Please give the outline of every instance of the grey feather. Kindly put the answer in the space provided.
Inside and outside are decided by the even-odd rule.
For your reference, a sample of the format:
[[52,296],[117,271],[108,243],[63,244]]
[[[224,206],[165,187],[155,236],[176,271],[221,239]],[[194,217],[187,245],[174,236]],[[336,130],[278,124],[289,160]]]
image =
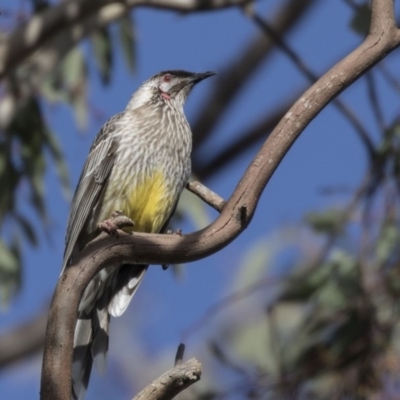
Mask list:
[[110,315],[107,308],[97,308],[94,313],[93,320],[93,341],[92,345],[91,350],[93,361],[97,371],[104,376],[106,369],[108,349],[109,337],[109,327]]
[[64,255],[62,273],[69,262],[75,246],[86,222],[97,202],[105,186],[105,182],[111,171],[115,160],[115,154],[118,144],[112,134],[112,130],[115,129],[115,122],[121,118],[122,112],[111,118],[103,127],[98,134],[91,148],[72,201],[69,215],[65,241],[66,245]]
[[[112,316],[117,317],[121,316],[125,311],[129,304],[133,296],[136,292],[142,280],[147,269],[147,266],[123,266],[119,271],[118,279],[113,280],[114,284],[112,288],[113,297],[111,299],[108,306],[108,311]],[[123,273],[125,276],[121,277]]]
[[78,319],[75,330],[74,343],[74,348],[72,368],[72,398],[75,400],[81,400],[84,398],[88,384],[92,366],[92,356],[90,350],[92,339],[92,328],[91,313],[85,318]]

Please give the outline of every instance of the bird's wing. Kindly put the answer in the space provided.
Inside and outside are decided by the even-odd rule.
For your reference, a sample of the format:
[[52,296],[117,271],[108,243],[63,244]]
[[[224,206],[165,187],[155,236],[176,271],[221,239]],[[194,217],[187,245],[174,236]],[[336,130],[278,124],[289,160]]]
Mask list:
[[116,127],[116,123],[124,113],[119,113],[106,122],[98,134],[91,148],[74,195],[71,205],[66,234],[65,243],[65,248],[62,273],[69,261],[80,234],[91,212],[94,208],[105,186],[108,177],[112,169],[115,159],[117,144],[113,134],[112,134]]

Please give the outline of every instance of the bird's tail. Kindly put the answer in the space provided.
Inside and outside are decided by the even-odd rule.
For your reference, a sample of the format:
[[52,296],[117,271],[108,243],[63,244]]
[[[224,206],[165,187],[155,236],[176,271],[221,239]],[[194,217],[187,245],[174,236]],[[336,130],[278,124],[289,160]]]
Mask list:
[[83,400],[88,386],[93,362],[99,374],[104,374],[106,369],[109,337],[109,329],[110,315],[119,316],[125,311],[138,287],[148,266],[124,265],[112,272],[105,270],[100,271],[90,283],[85,291],[80,304],[74,336],[74,346],[72,370],[72,400]]
[[92,368],[93,362],[100,373],[104,373],[106,365],[109,336],[109,325],[110,315],[107,309],[94,308],[90,313],[79,313],[74,338],[74,346],[72,370],[72,400],[83,400],[87,389]]

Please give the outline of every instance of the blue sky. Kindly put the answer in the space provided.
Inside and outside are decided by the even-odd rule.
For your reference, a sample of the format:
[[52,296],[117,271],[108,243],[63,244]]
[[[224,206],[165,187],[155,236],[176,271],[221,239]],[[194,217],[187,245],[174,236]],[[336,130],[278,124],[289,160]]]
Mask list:
[[[151,267],[126,315],[112,322],[109,371],[104,379],[94,377],[88,399],[124,399],[132,397],[144,382],[149,382],[173,362],[174,353],[184,331],[201,317],[208,307],[229,293],[247,249],[256,241],[266,237],[279,228],[301,222],[304,212],[331,204],[343,204],[347,196],[342,194],[332,197],[321,196],[320,189],[328,185],[355,188],[360,180],[366,165],[365,153],[350,124],[330,105],[313,121],[290,151],[265,190],[252,224],[236,241],[217,254],[186,266],[180,279],[158,267]],[[129,74],[120,53],[116,51],[115,67],[110,87],[103,87],[96,74],[92,72],[89,84],[89,103],[104,113],[106,119],[124,109],[131,94],[140,83],[158,71],[173,68],[201,71],[213,70],[218,73],[260,31],[246,16],[236,9],[185,16],[159,10],[139,9],[134,11],[137,37],[137,68],[134,75]],[[63,251],[64,233],[69,203],[62,195],[55,173],[49,172],[46,178],[47,203],[51,219],[50,240],[43,237],[39,247],[24,246],[24,280],[22,290],[1,314],[0,333],[40,311],[50,298],[60,272]],[[258,120],[291,94],[309,86],[285,55],[276,50],[270,63],[261,66],[221,120],[215,135],[203,148],[204,158],[228,143],[233,136]],[[287,40],[316,74],[321,74],[356,46],[362,40],[348,29],[352,12],[343,1],[322,1],[292,32]],[[78,131],[71,109],[64,105],[45,105],[46,119],[57,133],[68,164],[71,180],[75,187],[93,137],[104,122],[90,116],[85,132]],[[34,357],[0,372],[0,392],[4,398],[23,399],[37,399],[39,395],[40,357]],[[254,147],[240,159],[217,174],[206,184],[226,199],[230,194],[256,151]],[[365,84],[358,82],[341,96],[357,113],[377,139],[377,130],[368,106]],[[214,321],[186,339],[187,357],[196,356],[201,359],[204,343],[215,326]],[[186,106],[188,121],[193,121],[197,110],[204,102],[213,84],[211,78],[195,88]],[[399,109],[398,99],[389,88],[384,87],[386,113],[389,117]],[[281,1],[258,2],[256,9],[269,18]],[[139,360],[146,374],[131,376],[127,365]],[[184,233],[196,229],[188,220],[181,227]],[[390,59],[399,65],[399,55],[392,55]],[[2,1],[5,7],[12,1]],[[210,219],[216,214],[210,210]]]

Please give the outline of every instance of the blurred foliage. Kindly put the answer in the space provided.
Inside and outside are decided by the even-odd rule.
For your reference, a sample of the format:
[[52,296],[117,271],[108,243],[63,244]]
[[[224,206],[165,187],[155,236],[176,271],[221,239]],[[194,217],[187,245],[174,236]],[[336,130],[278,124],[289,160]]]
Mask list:
[[[92,30],[88,39],[92,45],[92,54],[72,41],[62,39],[62,45],[55,39],[44,50],[40,50],[2,81],[0,101],[0,177],[2,192],[0,199],[0,254],[0,289],[1,299],[4,305],[21,286],[21,246],[25,240],[31,245],[37,245],[39,230],[22,209],[28,205],[37,215],[45,228],[49,220],[46,209],[45,198],[46,193],[45,178],[48,170],[53,168],[57,172],[63,192],[68,198],[71,190],[68,175],[68,171],[57,135],[48,125],[42,110],[42,102],[69,104],[74,113],[78,126],[82,128],[86,127],[89,111],[87,100],[87,85],[92,72],[89,66],[89,59],[94,55],[96,68],[103,84],[110,84],[113,68],[113,53],[118,49],[122,52],[131,72],[135,65],[135,50],[134,27],[131,15],[127,14],[115,23],[117,27],[115,34],[110,26],[100,26]],[[35,1],[33,3],[33,13],[40,12],[49,6],[47,1]]]
[[351,21],[351,28],[357,33],[364,36],[368,35],[371,18],[371,7],[369,1],[359,3],[356,7],[355,5],[355,10],[354,15]]
[[314,211],[307,214],[305,218],[307,223],[317,232],[330,234],[338,232],[342,229],[342,221],[343,217],[340,210],[330,209],[320,213]]
[[[317,255],[317,259],[309,257],[308,245],[303,244],[302,255],[291,267],[289,273],[280,279],[278,286],[272,277],[265,279],[265,274],[285,250],[284,245],[268,258],[263,272],[259,269],[250,271],[247,256],[238,271],[238,277],[248,274],[253,278],[238,291],[236,282],[232,287],[233,294],[223,308],[226,315],[210,342],[210,352],[218,363],[237,377],[234,389],[230,387],[226,392],[219,389],[206,391],[197,398],[219,399],[226,398],[272,399],[375,399],[399,384],[400,318],[400,217],[391,209],[383,220],[376,236],[368,244],[360,243],[358,248],[345,249],[340,245],[344,234],[339,230],[328,231],[336,236],[328,251]],[[273,251],[271,240],[264,239],[264,247]],[[278,288],[279,292],[273,296],[272,288]],[[260,247],[258,242],[254,249],[256,255]],[[326,232],[317,231],[317,235],[325,236]],[[226,306],[232,306],[231,316]],[[239,312],[241,319],[234,318]],[[313,234],[308,238],[314,242]],[[369,254],[366,260],[366,246]],[[255,288],[259,294],[254,297]]]

